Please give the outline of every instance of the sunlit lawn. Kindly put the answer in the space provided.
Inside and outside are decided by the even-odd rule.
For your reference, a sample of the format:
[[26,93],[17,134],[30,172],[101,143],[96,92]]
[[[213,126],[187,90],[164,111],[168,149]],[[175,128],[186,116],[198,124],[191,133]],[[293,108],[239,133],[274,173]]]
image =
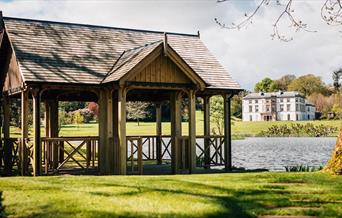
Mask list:
[[[235,136],[255,136],[263,130],[265,130],[273,125],[277,125],[299,123],[301,124],[312,123],[316,125],[324,124],[340,128],[342,122],[338,120],[308,121],[284,121],[262,122],[245,122],[234,120],[232,127],[232,134]],[[60,136],[94,136],[98,135],[98,123],[90,123],[88,124],[82,124],[78,125],[72,124],[63,126],[60,131]],[[127,131],[127,135],[154,135],[156,131],[156,127],[155,122],[140,122],[139,126],[137,122],[127,122],[126,127]],[[196,131],[197,135],[203,135],[203,114],[201,111],[197,111],[196,116]],[[162,122],[162,131],[164,135],[170,135],[170,128],[171,126],[169,122]],[[11,129],[11,135],[15,137],[20,135],[20,129],[13,127]],[[188,125],[185,121],[182,125],[183,134],[187,135],[188,129]],[[42,128],[42,135],[44,135],[44,128]],[[337,136],[337,132],[334,134],[332,134]]]
[[22,177],[0,178],[0,189],[3,190],[5,210],[8,215],[15,217],[116,217],[120,216],[129,217],[167,217],[171,216],[184,217],[254,217],[258,215],[274,214],[281,215],[314,215],[322,217],[342,217],[342,177],[328,175],[321,173],[235,173],[231,174],[182,175],[170,176],[69,176],[31,177]]

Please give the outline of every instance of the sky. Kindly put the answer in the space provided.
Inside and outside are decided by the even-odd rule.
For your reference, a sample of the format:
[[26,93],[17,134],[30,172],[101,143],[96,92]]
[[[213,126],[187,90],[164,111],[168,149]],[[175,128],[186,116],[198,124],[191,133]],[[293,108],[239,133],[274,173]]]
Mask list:
[[286,19],[281,21],[280,29],[286,36],[295,38],[289,42],[284,42],[277,40],[272,40],[270,36],[273,31],[273,24],[284,6],[276,6],[274,2],[260,10],[253,20],[253,24],[240,30],[230,30],[219,27],[214,20],[214,17],[227,24],[241,20],[246,12],[252,12],[260,0],[232,0],[222,3],[218,3],[214,0],[127,0],[123,1],[115,0],[70,0],[47,1],[11,0],[0,0],[0,8],[4,16],[47,20],[130,28],[154,30],[172,32],[191,33],[195,34],[199,31],[203,42],[232,76],[244,89],[252,90],[255,83],[266,77],[277,79],[286,74],[303,75],[311,73],[319,76],[328,84],[332,84],[331,73],[342,66],[342,26],[332,27],[325,24],[320,16],[320,10],[324,0],[295,0],[293,4],[294,15],[307,24],[309,29],[317,32],[293,31]]

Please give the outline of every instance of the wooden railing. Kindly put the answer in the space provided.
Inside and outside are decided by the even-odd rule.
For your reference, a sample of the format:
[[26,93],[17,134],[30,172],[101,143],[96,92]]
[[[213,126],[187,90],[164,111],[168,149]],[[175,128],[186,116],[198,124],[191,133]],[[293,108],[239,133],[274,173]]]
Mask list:
[[[68,168],[79,169],[83,170],[94,169],[98,168],[98,141],[99,137],[58,137],[54,138],[42,138],[42,165],[45,173],[55,173]],[[149,160],[156,161],[158,156],[157,151],[157,140],[160,140],[161,149],[160,154],[161,160],[171,160],[171,136],[167,135],[159,137],[152,135],[147,136],[127,136],[127,161],[130,163],[131,171],[142,175],[142,163]],[[12,173],[16,170],[22,175],[31,175],[33,159],[33,142],[31,138],[25,138],[23,147],[21,138],[10,138],[8,147],[4,150],[4,140],[0,149],[0,169],[8,173]],[[203,167],[222,166],[225,164],[224,153],[224,136],[196,136],[196,145],[197,167]],[[182,136],[179,143],[181,146],[180,156],[181,160],[185,159],[187,149],[188,137]]]
[[224,153],[224,136],[197,136],[196,139],[196,148],[197,162],[197,166],[201,167],[222,166],[225,164]]
[[92,168],[95,169],[98,165],[98,137],[58,137],[54,138],[42,138],[43,154],[43,162],[44,170],[46,174],[50,172],[56,173],[62,170],[69,168],[85,170],[85,171]]
[[[225,164],[224,153],[224,136],[196,136],[196,146],[197,166],[200,167],[222,166]],[[134,160],[134,157],[137,161],[139,147],[141,143],[141,160],[157,160],[157,150],[156,146],[158,137],[153,135],[148,135],[146,136],[127,136],[127,160],[130,161]],[[161,160],[171,160],[171,136],[165,135],[160,137],[161,143]],[[188,137],[186,136],[179,137],[180,151],[180,155],[181,159],[184,159],[186,154],[187,149]]]
[[10,138],[6,140],[2,138],[0,149],[0,166],[1,174],[4,174],[9,175],[13,174],[13,170],[18,169],[20,162],[18,152],[19,154],[19,142],[18,138]]

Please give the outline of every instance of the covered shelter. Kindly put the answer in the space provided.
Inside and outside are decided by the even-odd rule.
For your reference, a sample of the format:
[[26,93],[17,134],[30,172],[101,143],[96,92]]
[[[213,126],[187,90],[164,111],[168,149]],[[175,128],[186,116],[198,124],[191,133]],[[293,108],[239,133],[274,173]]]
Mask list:
[[[208,50],[201,40],[199,34],[194,35],[77,24],[3,17],[0,14],[0,82],[2,91],[3,137],[1,141],[4,169],[9,173],[16,164],[21,175],[31,174],[37,176],[52,172],[57,172],[69,161],[74,161],[81,169],[94,167],[100,174],[116,174],[125,175],[130,168],[128,166],[136,155],[138,163],[147,158],[155,160],[160,164],[165,155],[170,154],[172,173],[194,173],[198,167],[209,168],[214,165],[223,165],[227,171],[231,170],[231,141],[230,98],[242,89]],[[99,131],[97,137],[58,137],[58,101],[90,101],[97,102],[99,106]],[[126,136],[126,105],[127,101],[147,101],[154,102],[156,106],[156,136]],[[224,99],[224,134],[220,136],[210,135],[209,97],[214,95],[222,95]],[[10,103],[13,98],[21,99],[21,137],[16,139],[11,138],[9,125]],[[171,136],[162,136],[161,125],[161,104],[166,101],[170,101],[171,119]],[[196,136],[195,100],[199,97],[203,98],[204,106],[204,136]],[[188,99],[189,128],[188,135],[182,135],[181,102],[184,97]],[[29,102],[32,98],[33,109],[33,137],[29,137],[28,128]],[[45,104],[45,136],[41,136],[41,104]],[[76,153],[87,161],[85,167],[75,158]],[[203,139],[203,147],[195,141]],[[147,155],[144,147],[148,142],[149,146]],[[197,164],[199,158],[203,158],[203,164]],[[138,171],[142,173],[141,164],[138,164]],[[72,149],[66,149],[64,145],[70,145]],[[72,141],[79,142],[76,146]]]

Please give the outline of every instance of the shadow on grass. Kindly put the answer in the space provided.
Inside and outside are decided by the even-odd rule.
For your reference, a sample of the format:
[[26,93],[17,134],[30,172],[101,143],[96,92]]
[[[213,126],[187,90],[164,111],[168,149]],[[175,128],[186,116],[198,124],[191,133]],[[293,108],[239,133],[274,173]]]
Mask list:
[[[93,186],[98,190],[86,189],[81,193],[92,199],[97,199],[106,203],[111,202],[115,204],[112,198],[123,199],[134,205],[135,199],[139,205],[139,199],[143,199],[157,205],[161,209],[166,203],[174,198],[174,204],[184,205],[179,208],[171,209],[165,212],[157,211],[153,209],[139,210],[143,205],[129,206],[125,209],[115,210],[111,211],[99,202],[98,206],[80,207],[74,206],[84,203],[81,199],[75,198],[72,204],[66,203],[64,199],[52,199],[33,209],[32,212],[21,216],[22,217],[135,217],[244,217],[248,218],[264,214],[276,214],[283,210],[282,214],[315,215],[321,215],[322,211],[311,209],[309,207],[322,207],[322,202],[318,203],[319,196],[317,195],[313,198],[309,198],[310,202],[303,201],[304,197],[308,193],[303,193],[299,189],[291,190],[289,185],[278,182],[283,182],[282,176],[269,178],[265,181],[267,175],[259,175],[255,176],[251,175],[235,185],[225,186],[224,180],[231,177],[219,177],[214,184],[210,184],[196,176],[194,180],[189,177],[148,177],[144,178],[132,177],[131,181],[121,177],[113,177],[114,179],[106,177],[100,180],[71,180],[63,185],[76,185],[75,190],[80,187],[87,186]],[[191,207],[193,202],[186,199],[193,199],[198,202],[215,205],[216,210],[201,210],[197,213],[192,214],[185,208]],[[296,175],[287,182],[298,182],[299,178]],[[61,176],[61,180],[57,179],[56,184],[61,184],[65,178]],[[302,177],[301,182],[310,184],[311,183]],[[330,213],[337,215],[333,208]],[[166,200],[163,203],[163,196],[167,196]],[[51,182],[52,187],[55,183]],[[156,199],[152,196],[158,196]],[[124,207],[128,206],[124,203]]]

